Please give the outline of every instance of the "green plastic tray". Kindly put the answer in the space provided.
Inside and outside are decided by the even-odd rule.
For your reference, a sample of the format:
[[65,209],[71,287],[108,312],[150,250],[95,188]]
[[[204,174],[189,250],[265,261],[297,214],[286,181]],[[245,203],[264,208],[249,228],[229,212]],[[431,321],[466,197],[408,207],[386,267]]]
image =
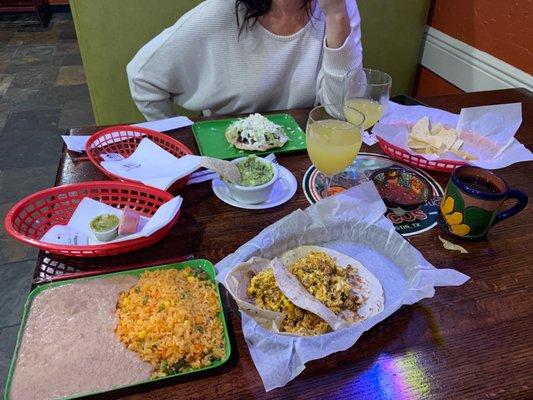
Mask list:
[[293,117],[288,114],[273,114],[271,115],[265,115],[266,118],[283,128],[290,140],[282,148],[276,148],[265,151],[248,151],[238,149],[228,143],[225,137],[225,132],[226,128],[239,118],[224,119],[200,122],[193,124],[192,129],[201,155],[228,160],[252,154],[262,155],[272,153],[286,153],[302,151],[306,150],[306,145],[305,134]]
[[67,280],[41,285],[34,289],[29,295],[24,308],[21,324],[18,334],[16,346],[8,374],[4,395],[4,400],[9,400],[9,395],[10,387],[17,359],[18,352],[33,299],[41,293],[49,289],[69,284],[121,275],[133,275],[138,277],[145,271],[149,271],[159,269],[182,269],[186,267],[195,267],[203,269],[215,284],[215,288],[221,310],[219,317],[222,322],[225,341],[226,345],[225,354],[225,358],[217,361],[206,367],[151,380],[142,381],[132,385],[127,385],[113,388],[108,391],[76,394],[62,399],[77,399],[81,397],[99,394],[141,385],[156,381],[160,381],[165,380],[179,376],[188,375],[219,367],[226,363],[230,357],[231,353],[231,349],[230,340],[222,307],[223,307],[218,286],[215,279],[216,274],[212,263],[206,260],[200,259],[183,262],[163,265],[139,269],[99,275],[85,278]]

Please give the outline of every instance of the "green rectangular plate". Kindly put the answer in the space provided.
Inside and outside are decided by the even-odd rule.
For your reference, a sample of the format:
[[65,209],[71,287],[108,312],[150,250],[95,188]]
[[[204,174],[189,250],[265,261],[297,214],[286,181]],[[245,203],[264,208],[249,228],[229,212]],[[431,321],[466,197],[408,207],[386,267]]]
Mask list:
[[[221,310],[223,307],[218,286],[215,279],[216,274],[212,263],[206,260],[200,259],[179,263],[169,264],[133,270],[124,271],[113,273],[97,275],[91,277],[61,281],[41,285],[34,289],[29,295],[24,308],[21,324],[18,334],[16,346],[8,374],[4,395],[4,400],[9,400],[8,396],[13,375],[17,359],[18,352],[33,299],[41,293],[52,288],[74,283],[110,277],[120,275],[133,275],[139,277],[145,271],[149,271],[159,269],[182,269],[186,267],[195,267],[203,269],[215,284],[215,288]],[[155,381],[159,381],[212,369],[222,366],[230,358],[231,352],[230,340],[223,311],[221,311],[218,317],[222,320],[226,348],[225,350],[226,354],[225,358],[215,362],[209,366],[204,368],[196,369],[192,371],[170,375],[166,377],[139,382],[135,384],[117,387],[109,390],[112,391],[140,385]],[[108,391],[100,392],[76,394],[63,399],[76,399],[81,397],[103,393]]]
[[225,129],[239,118],[233,118],[216,120],[199,122],[193,124],[192,129],[201,155],[228,160],[252,154],[262,155],[272,153],[286,153],[302,151],[306,150],[306,145],[305,134],[293,117],[288,114],[273,114],[264,116],[274,123],[282,127],[290,140],[281,148],[274,148],[267,151],[248,151],[238,149],[228,143],[225,137]]

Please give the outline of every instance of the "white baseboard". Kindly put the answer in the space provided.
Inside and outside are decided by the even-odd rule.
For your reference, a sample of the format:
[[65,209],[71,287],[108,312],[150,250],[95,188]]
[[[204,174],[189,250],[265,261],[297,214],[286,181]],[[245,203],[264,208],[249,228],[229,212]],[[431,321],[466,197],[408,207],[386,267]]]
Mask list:
[[481,51],[438,30],[428,26],[426,30],[421,61],[422,65],[440,76],[454,85],[467,92],[524,87],[533,92],[533,76],[485,52]]

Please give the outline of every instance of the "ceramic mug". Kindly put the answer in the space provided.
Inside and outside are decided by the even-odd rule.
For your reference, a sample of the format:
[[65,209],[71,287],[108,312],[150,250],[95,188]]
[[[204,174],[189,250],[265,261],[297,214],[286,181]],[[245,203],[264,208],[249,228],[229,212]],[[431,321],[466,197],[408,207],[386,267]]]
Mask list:
[[[470,166],[462,166],[455,169],[452,173],[439,209],[438,223],[446,233],[465,239],[479,239],[484,237],[493,225],[516,214],[525,208],[528,202],[527,194],[509,187],[505,181],[490,171],[481,168]],[[501,211],[503,203],[506,199],[517,199],[517,204],[507,210]]]

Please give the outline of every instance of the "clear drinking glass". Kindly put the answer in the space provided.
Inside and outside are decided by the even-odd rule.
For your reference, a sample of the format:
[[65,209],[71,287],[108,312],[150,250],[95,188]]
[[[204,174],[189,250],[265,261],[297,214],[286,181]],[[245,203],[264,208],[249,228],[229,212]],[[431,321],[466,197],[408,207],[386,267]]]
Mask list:
[[357,155],[362,145],[362,127],[366,117],[360,112],[353,108],[339,104],[331,105],[324,105],[313,108],[309,114],[306,131],[306,139],[308,154],[314,166],[323,174],[325,183],[322,197],[327,197],[332,177],[346,169],[353,161]]
[[[387,73],[377,70],[364,68],[350,71],[344,76],[343,91],[343,100],[345,105],[359,111],[365,115],[364,131],[370,128],[380,119],[384,112],[389,101],[392,79]],[[346,115],[349,121],[350,115]]]

